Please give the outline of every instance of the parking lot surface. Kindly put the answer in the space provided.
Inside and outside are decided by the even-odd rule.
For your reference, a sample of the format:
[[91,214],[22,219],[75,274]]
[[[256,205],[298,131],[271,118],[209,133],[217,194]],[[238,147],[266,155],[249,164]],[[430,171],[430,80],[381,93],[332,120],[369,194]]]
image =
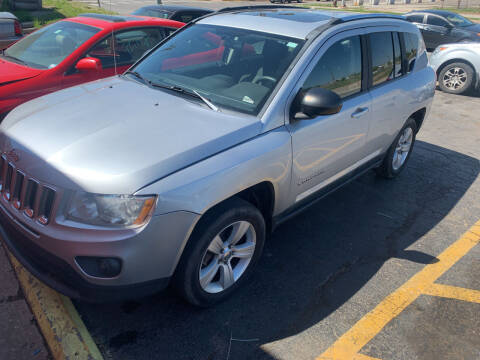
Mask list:
[[[480,232],[479,227],[471,228],[480,218],[480,99],[479,95],[457,96],[437,92],[431,114],[418,135],[414,151],[406,170],[395,180],[383,180],[369,172],[279,227],[267,243],[262,260],[250,283],[225,302],[211,309],[200,310],[187,305],[170,290],[138,301],[99,305],[76,302],[77,308],[106,359],[321,359],[342,358],[342,344],[347,344],[347,351],[354,350],[349,344],[357,339],[350,334],[367,340],[355,354],[356,359],[480,359],[480,246],[477,240],[462,235],[468,230]],[[412,295],[408,284],[416,284],[415,276],[425,276],[433,285]]]

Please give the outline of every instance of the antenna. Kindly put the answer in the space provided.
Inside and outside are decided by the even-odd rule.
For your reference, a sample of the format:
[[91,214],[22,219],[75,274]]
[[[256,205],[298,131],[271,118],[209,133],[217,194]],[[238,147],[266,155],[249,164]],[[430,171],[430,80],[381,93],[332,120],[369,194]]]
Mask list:
[[[112,43],[113,53],[114,67],[114,71],[115,77],[117,74],[117,65],[116,52],[115,43],[116,43],[114,35],[114,28],[112,25]],[[112,0],[110,0],[110,12],[112,12]]]
[[114,69],[115,77],[117,74],[117,67],[116,50],[115,45],[116,41],[115,40],[113,26],[112,29],[112,41],[113,55],[114,65]]

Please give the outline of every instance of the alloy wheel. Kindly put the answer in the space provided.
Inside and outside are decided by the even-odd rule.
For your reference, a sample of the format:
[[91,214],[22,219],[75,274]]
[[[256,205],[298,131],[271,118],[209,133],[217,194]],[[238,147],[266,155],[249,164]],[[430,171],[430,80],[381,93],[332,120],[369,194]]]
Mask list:
[[208,293],[218,293],[224,291],[235,283],[245,272],[255,252],[256,240],[256,234],[253,225],[247,221],[237,221],[227,226],[213,238],[203,256],[199,272],[199,279],[202,289]]
[[402,167],[405,162],[408,155],[411,149],[413,138],[413,131],[411,127],[406,127],[402,132],[394,152],[393,156],[392,167],[395,171]]
[[463,69],[459,67],[454,67],[445,72],[445,73],[442,80],[444,86],[449,89],[453,90],[457,90],[463,88],[467,82],[467,74],[464,69]]

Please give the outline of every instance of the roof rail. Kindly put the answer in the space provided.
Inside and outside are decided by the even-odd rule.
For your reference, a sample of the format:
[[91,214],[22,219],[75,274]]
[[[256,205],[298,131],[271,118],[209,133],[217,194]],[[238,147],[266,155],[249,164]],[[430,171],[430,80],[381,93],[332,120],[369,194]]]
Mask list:
[[353,21],[365,19],[388,19],[405,20],[406,22],[406,18],[402,15],[389,14],[377,13],[364,14],[356,13],[358,14],[352,13],[352,15],[350,15],[338,18],[336,23],[339,23]]
[[115,23],[120,22],[124,22],[126,21],[124,17],[117,16],[104,14],[88,13],[83,13],[76,16],[81,17],[94,18],[110,22],[114,22]]
[[229,7],[223,8],[215,12],[219,13],[236,11],[255,10],[260,10],[279,9],[283,9],[281,8],[290,9],[306,9],[301,7],[296,6],[274,5],[253,5],[251,6],[245,6]]

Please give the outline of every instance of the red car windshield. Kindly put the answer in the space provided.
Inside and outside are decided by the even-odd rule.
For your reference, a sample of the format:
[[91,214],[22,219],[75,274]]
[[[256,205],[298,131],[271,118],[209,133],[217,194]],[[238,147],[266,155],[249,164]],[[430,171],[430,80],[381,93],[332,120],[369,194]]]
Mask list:
[[38,30],[14,44],[4,51],[4,55],[13,60],[34,68],[45,69],[50,69],[55,67],[86,41],[101,30],[97,28],[81,24],[68,21],[60,21]]

